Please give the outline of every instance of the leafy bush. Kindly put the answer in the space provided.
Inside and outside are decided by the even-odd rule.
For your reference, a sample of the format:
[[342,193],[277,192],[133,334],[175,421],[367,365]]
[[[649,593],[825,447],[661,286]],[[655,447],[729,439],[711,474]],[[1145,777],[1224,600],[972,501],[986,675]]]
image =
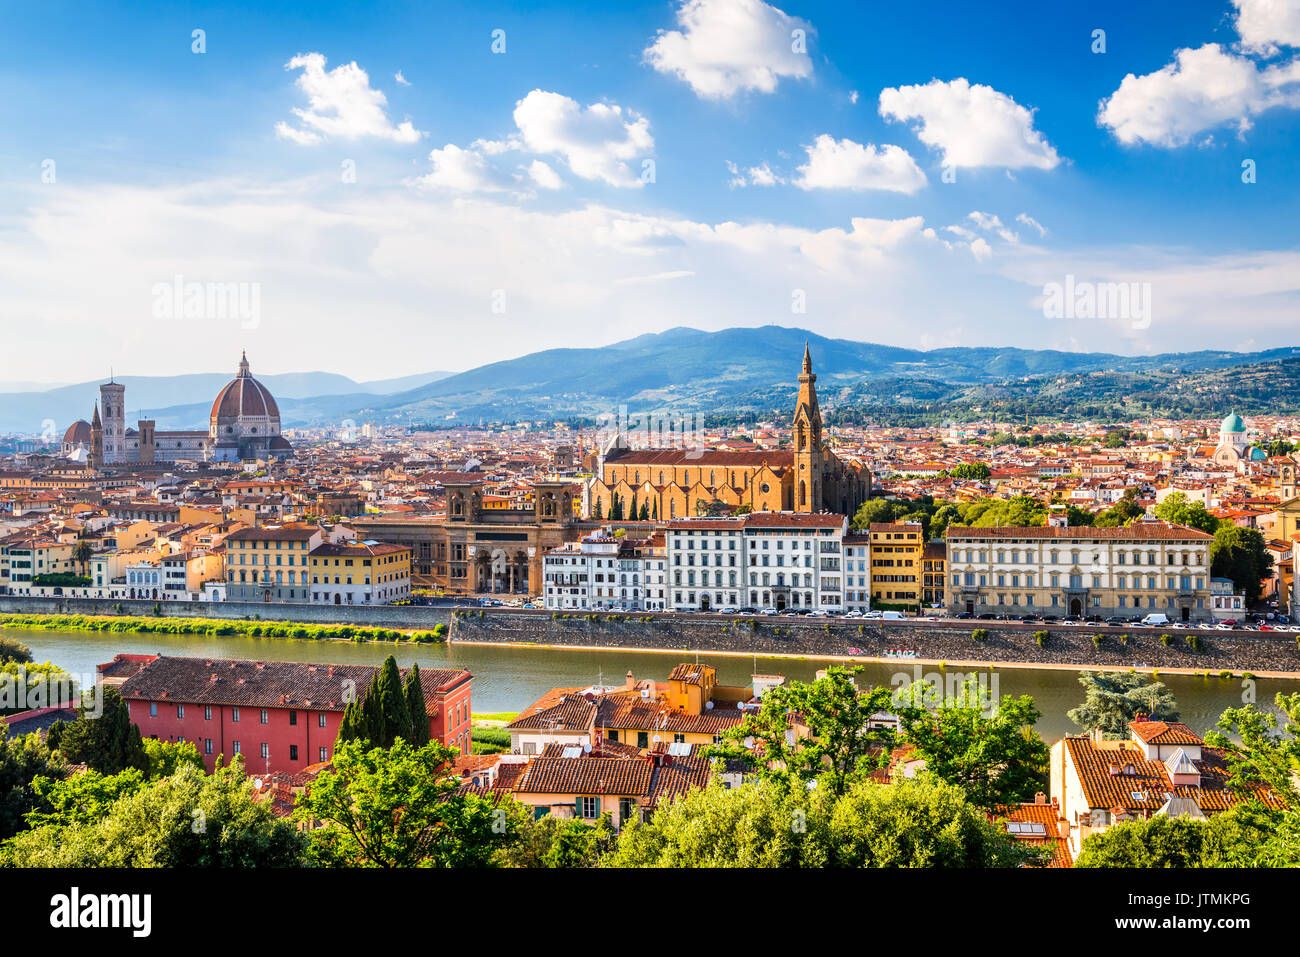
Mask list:
[[971,635],[972,640],[978,642],[982,643],[986,641],[988,637],[988,630],[983,628],[978,628],[973,631]]

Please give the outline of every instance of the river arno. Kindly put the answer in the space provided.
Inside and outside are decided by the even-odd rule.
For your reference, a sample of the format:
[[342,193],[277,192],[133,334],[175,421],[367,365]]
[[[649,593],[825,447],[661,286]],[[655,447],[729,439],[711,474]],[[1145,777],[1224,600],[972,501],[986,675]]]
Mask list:
[[[391,652],[403,667],[417,661],[423,666],[464,668],[474,673],[473,708],[476,713],[518,712],[551,688],[621,683],[629,668],[636,676],[663,679],[682,654],[450,644],[428,645],[390,644],[227,637],[0,629],[30,647],[36,661],[50,660],[75,676],[93,676],[96,665],[110,661],[118,652],[333,663],[380,664]],[[997,667],[998,693],[1033,695],[1043,715],[1037,729],[1049,743],[1077,730],[1065,713],[1083,700],[1076,671]],[[1184,721],[1199,733],[1211,727],[1225,708],[1242,704],[1243,680],[1161,675],[1177,697]],[[700,655],[698,659],[717,667],[721,684],[749,684],[751,673],[782,674],[806,681],[827,662],[810,659]],[[914,665],[899,663],[865,664],[864,680],[890,686],[896,674],[914,675]],[[1258,679],[1253,690],[1259,704],[1271,706],[1276,692],[1300,690],[1295,681]],[[923,674],[939,670],[927,665]]]

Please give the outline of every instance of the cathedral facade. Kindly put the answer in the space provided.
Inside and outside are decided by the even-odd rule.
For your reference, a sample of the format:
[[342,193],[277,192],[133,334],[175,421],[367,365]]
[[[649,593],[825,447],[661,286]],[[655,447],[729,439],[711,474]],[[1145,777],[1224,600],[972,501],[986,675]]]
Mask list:
[[143,465],[179,461],[235,461],[291,456],[293,447],[281,436],[279,408],[267,388],[251,376],[246,354],[240,360],[237,376],[220,391],[212,406],[207,430],[157,430],[155,420],[140,419],[134,429],[126,426],[125,385],[111,381],[100,386],[100,397],[90,421],[78,420],[64,433],[62,455],[93,468],[120,465]]
[[629,449],[619,442],[601,456],[596,476],[589,480],[585,495],[588,517],[663,520],[700,515],[715,509],[809,513],[828,512],[851,515],[871,494],[871,475],[867,468],[841,460],[825,442],[810,352],[806,345],[792,425],[792,440],[789,448],[751,452],[689,449]]

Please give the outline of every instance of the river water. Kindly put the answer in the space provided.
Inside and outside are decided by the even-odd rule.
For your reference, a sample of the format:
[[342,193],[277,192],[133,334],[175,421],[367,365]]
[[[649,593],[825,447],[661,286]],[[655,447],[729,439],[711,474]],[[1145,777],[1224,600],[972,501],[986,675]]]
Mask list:
[[[519,712],[551,688],[621,684],[629,669],[637,676],[664,680],[675,663],[696,658],[678,653],[647,653],[616,650],[528,648],[450,643],[431,645],[202,636],[0,629],[31,647],[35,661],[51,661],[73,675],[93,678],[96,666],[110,661],[117,653],[159,653],[167,655],[380,665],[389,653],[403,666],[460,667],[473,672],[473,709],[475,713]],[[1033,695],[1043,715],[1036,728],[1048,743],[1078,731],[1065,713],[1083,700],[1076,670],[1042,670],[999,666],[995,673],[999,695]],[[1199,734],[1211,727],[1225,708],[1241,705],[1244,692],[1242,679],[1201,678],[1177,675],[1161,675],[1175,695],[1184,721]],[[810,680],[827,662],[809,658],[736,657],[699,654],[698,660],[716,667],[721,684],[748,685],[752,673],[783,674],[795,680]],[[896,686],[898,674],[914,677],[916,666],[903,662],[864,664],[863,682]],[[1300,690],[1297,681],[1258,679],[1253,690],[1257,703],[1271,707],[1276,692]],[[927,666],[921,674],[939,671],[936,666]],[[983,671],[991,685],[994,673]]]

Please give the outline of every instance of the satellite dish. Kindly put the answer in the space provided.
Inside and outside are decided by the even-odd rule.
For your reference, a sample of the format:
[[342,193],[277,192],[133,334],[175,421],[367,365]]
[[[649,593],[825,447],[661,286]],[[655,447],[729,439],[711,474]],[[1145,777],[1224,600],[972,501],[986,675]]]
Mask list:
[[659,735],[655,735],[653,739],[654,742],[657,743],[661,741],[661,737]]
[[260,790],[263,785],[263,781],[260,777],[255,779],[254,784],[256,789]]
[[706,710],[712,710],[714,707],[714,702],[710,700],[710,701],[706,702]]
[[746,704],[742,701],[738,701],[735,707],[739,710],[744,710]]

